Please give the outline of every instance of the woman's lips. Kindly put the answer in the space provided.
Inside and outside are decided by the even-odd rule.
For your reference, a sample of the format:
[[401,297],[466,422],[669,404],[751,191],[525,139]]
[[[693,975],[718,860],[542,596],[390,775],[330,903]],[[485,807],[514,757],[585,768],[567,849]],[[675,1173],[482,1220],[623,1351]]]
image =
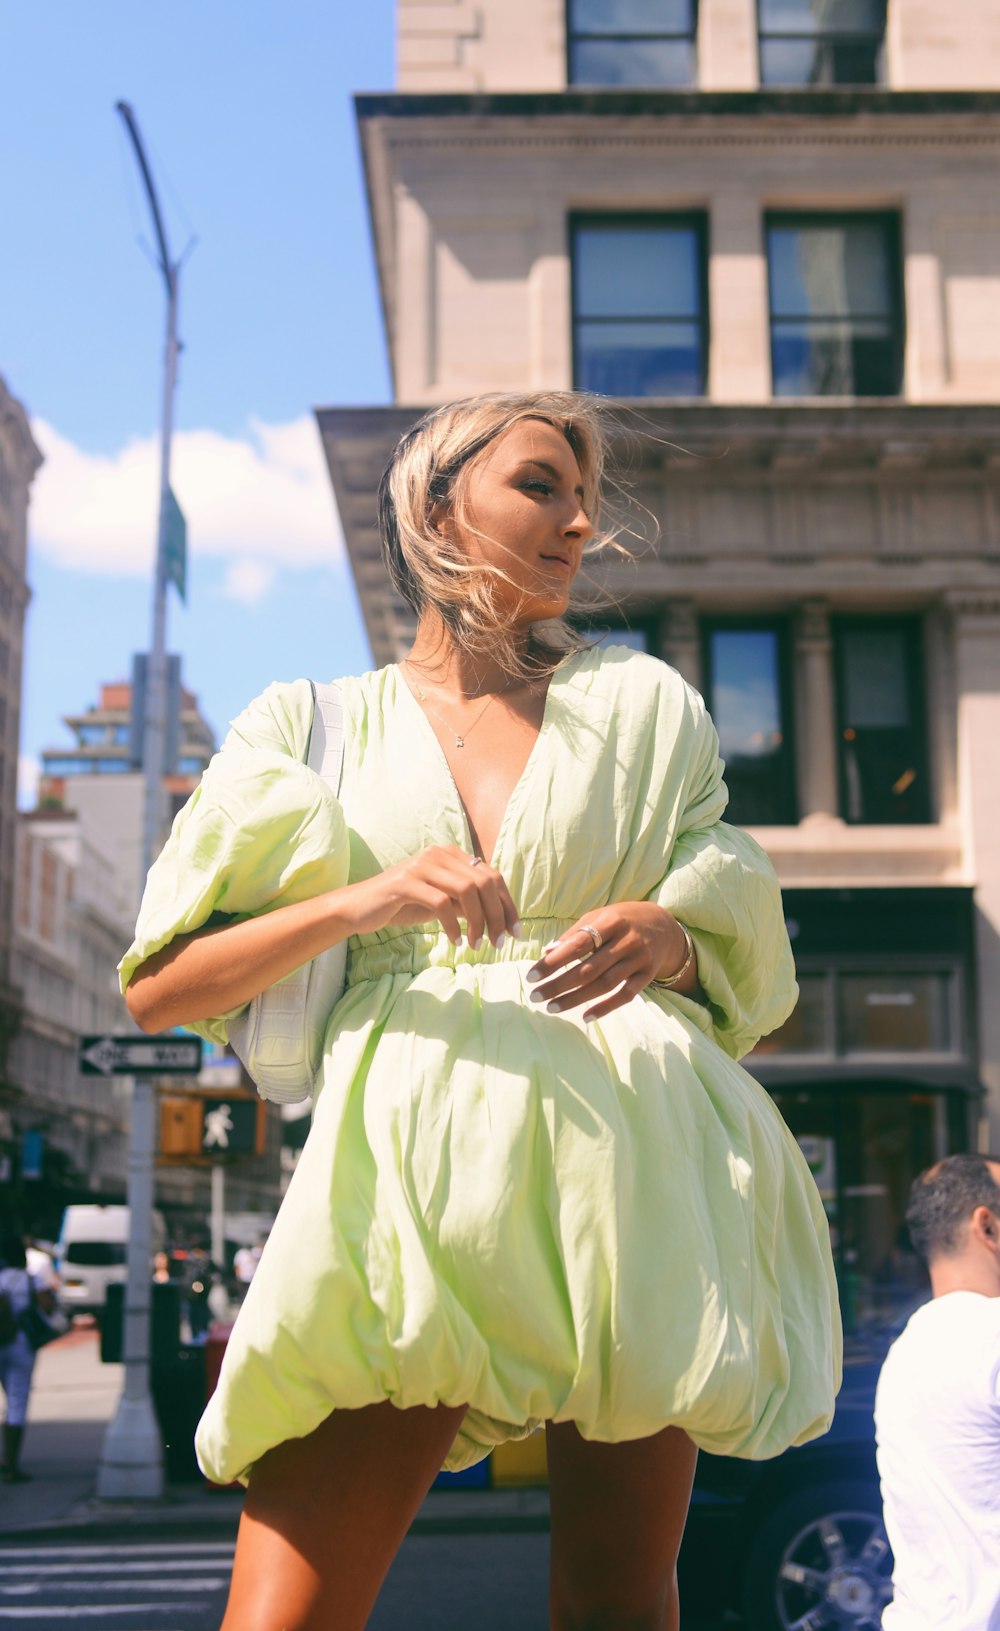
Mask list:
[[540,557],[541,561],[544,562],[549,569],[569,573],[573,572],[572,564],[568,557],[556,555],[545,555]]

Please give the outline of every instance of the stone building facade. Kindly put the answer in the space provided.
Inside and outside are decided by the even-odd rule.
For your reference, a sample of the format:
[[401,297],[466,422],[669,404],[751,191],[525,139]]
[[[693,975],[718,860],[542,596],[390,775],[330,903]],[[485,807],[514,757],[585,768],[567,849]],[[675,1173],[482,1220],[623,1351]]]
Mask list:
[[131,1029],[114,970],[130,931],[131,905],[111,858],[99,848],[74,811],[39,810],[18,815],[13,973],[23,999],[22,1024],[10,1050],[9,1073],[19,1099],[16,1115],[21,1151],[34,1140],[34,1163],[27,1167],[22,1152],[11,1197],[18,1221],[45,1236],[55,1235],[61,1206],[71,1198],[122,1199],[127,1161],[128,1083],[123,1079],[80,1075],[79,1036],[123,1033]]
[[587,387],[619,403],[615,441],[639,532],[635,563],[595,569],[619,603],[596,622],[664,657],[703,691],[720,731],[734,819],[759,837],[780,872],[803,992],[796,1015],[755,1053],[750,1067],[772,1092],[815,1168],[833,1223],[849,1326],[881,1311],[894,1294],[903,1204],[913,1172],[948,1150],[1000,1139],[1000,644],[1000,13],[969,0],[941,12],[921,0],[866,4],[867,34],[822,34],[808,0],[708,0],[686,7],[630,4],[619,29],[593,23],[620,10],[579,0],[399,0],[399,91],[358,97],[357,110],[396,400],[389,408],[325,408],[318,417],[376,664],[405,654],[414,620],[386,587],[375,529],[375,487],[395,438],[429,405],[486,390]]
[[31,483],[43,459],[31,435],[27,414],[0,376],[0,1171],[5,1175],[14,1170],[17,1157],[14,1109],[18,1095],[8,1072],[10,1046],[20,1023],[22,998],[12,971],[17,779],[22,686],[24,620],[29,597],[26,575],[28,503]]

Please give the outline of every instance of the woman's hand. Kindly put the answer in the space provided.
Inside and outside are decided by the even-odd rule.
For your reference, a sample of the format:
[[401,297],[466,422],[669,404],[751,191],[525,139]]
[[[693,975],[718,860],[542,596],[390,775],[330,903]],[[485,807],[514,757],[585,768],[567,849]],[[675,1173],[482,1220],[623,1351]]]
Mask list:
[[[535,985],[530,1000],[546,1004],[550,1012],[563,1012],[586,1003],[592,1004],[582,1016],[587,1022],[602,1017],[632,1000],[654,978],[668,978],[682,966],[687,954],[687,943],[679,922],[668,912],[652,902],[631,901],[614,904],[589,913],[551,945],[529,971],[526,979]],[[685,995],[698,995],[697,958],[678,990]],[[603,944],[598,948],[587,927],[597,930]]]
[[469,945],[477,950],[485,933],[496,948],[503,944],[508,932],[516,937],[521,933],[517,909],[501,874],[457,846],[433,846],[412,856],[358,887],[371,889],[371,910],[364,909],[353,931],[363,933],[389,926],[409,927],[437,920],[452,943],[460,946],[463,937],[461,924],[464,919]]

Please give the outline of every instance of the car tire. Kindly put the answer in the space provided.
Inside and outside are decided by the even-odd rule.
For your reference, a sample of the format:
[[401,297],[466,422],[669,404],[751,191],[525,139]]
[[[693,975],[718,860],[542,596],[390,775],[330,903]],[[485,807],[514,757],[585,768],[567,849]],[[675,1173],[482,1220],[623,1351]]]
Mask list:
[[805,1486],[784,1496],[757,1529],[750,1541],[744,1587],[744,1608],[748,1631],[784,1631],[805,1619],[810,1631],[878,1631],[884,1606],[891,1596],[892,1556],[882,1523],[881,1504],[877,1490],[861,1479],[844,1478]]

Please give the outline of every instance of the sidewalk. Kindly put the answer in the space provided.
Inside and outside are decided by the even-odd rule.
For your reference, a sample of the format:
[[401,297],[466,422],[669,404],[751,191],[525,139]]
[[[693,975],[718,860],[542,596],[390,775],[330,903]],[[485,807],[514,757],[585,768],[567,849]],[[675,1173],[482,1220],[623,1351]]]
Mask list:
[[[198,1482],[168,1485],[159,1501],[102,1501],[95,1496],[96,1471],[106,1428],[114,1414],[122,1388],[123,1366],[100,1364],[97,1330],[77,1326],[65,1337],[41,1350],[36,1362],[22,1462],[32,1481],[22,1485],[0,1486],[0,1540],[15,1533],[63,1533],[74,1530],[113,1534],[141,1529],[224,1528],[235,1533],[243,1502],[243,1490],[217,1490]],[[539,1489],[475,1490],[431,1490],[412,1528],[417,1533],[536,1531],[548,1528],[548,1491]]]

